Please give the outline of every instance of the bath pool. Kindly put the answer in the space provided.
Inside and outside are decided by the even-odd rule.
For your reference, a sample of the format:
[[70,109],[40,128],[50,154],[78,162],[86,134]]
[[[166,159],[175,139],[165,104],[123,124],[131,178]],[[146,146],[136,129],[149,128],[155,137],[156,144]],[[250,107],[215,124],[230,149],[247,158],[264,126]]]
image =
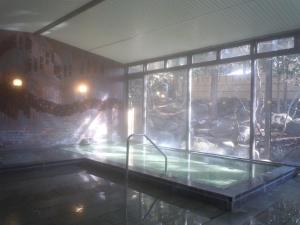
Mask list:
[[[262,190],[273,187],[295,175],[295,168],[271,164],[250,162],[239,160],[216,157],[199,154],[187,154],[183,152],[163,149],[168,158],[167,174],[164,174],[164,158],[150,147],[138,145],[131,148],[129,162],[129,168],[132,173],[141,177],[162,183],[168,186],[175,186],[182,190],[201,196],[216,204],[221,205],[230,210],[236,207],[238,207],[250,197]],[[126,149],[121,146],[108,146],[104,147],[94,146],[79,147],[75,150],[71,148],[66,150],[79,152],[89,159],[103,164],[117,167],[124,170],[125,165]]]

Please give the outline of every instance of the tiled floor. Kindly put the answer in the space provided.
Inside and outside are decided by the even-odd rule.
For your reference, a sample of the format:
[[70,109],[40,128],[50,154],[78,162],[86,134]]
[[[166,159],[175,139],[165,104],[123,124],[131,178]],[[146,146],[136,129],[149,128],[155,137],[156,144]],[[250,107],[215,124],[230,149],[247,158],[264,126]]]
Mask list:
[[[120,184],[109,181],[78,167],[68,166],[42,170],[42,171],[15,173],[8,176],[4,174],[0,175],[0,224],[7,225],[61,225],[108,224],[112,225],[126,224],[125,214],[124,187]],[[127,216],[127,224],[134,225],[138,224],[169,225],[197,225],[201,224],[216,225],[300,225],[300,175],[271,191],[264,193],[250,201],[234,212],[224,212],[210,205],[177,196],[173,194],[150,190],[139,192],[131,188],[128,193]],[[31,150],[22,154],[14,152],[19,158],[14,157],[11,153],[1,154],[3,166],[26,163],[74,159],[84,157],[90,157],[94,159],[109,160],[114,159],[115,163],[123,164],[125,159],[124,148],[116,146],[109,150],[104,152],[96,146],[87,146],[74,148],[48,149],[46,154],[37,150]],[[200,164],[190,163],[189,170],[196,175],[200,169],[206,177],[205,182],[213,176],[214,184],[224,188],[250,176],[249,170],[238,163],[234,165],[223,164],[218,162],[219,167],[210,168],[205,164]],[[139,165],[150,166],[158,173],[163,172],[162,157],[151,151],[149,152],[152,164],[144,161],[143,152],[139,151],[132,154],[131,165],[137,160]],[[169,172],[178,171],[179,174],[186,174],[186,165],[179,165],[177,159],[186,155],[177,156],[170,154],[170,161]],[[255,171],[251,170],[251,176],[255,176],[271,168],[265,167],[257,167]],[[230,184],[222,182],[229,176],[233,178]],[[214,176],[209,171],[217,171]],[[212,161],[206,161],[210,166]]]
[[[166,196],[164,201],[145,193],[136,191],[131,188],[127,191],[127,204],[125,204],[125,191],[124,186],[104,179],[79,167],[72,166],[68,166],[37,171],[2,174],[0,177],[0,217],[2,225],[42,225],[46,224],[53,225],[61,225],[108,224],[112,225],[139,224],[185,224],[185,220],[190,222],[187,224],[201,224],[223,213],[220,210],[208,205],[193,201],[186,201],[178,197],[172,196]],[[155,196],[160,195],[159,190],[155,192]],[[127,216],[125,216],[125,209],[127,209]],[[146,190],[148,194],[152,190]]]
[[250,201],[240,209],[234,212],[225,212],[218,209],[213,206],[190,199],[186,199],[163,191],[145,187],[143,192],[136,191],[132,184],[127,193],[127,204],[125,200],[125,189],[122,183],[116,183],[107,179],[103,179],[100,175],[81,167],[75,166],[65,166],[24,172],[0,174],[0,225],[7,225],[127,225],[137,225],[141,224],[150,225],[260,225],[295,225],[300,224],[300,176],[286,183],[272,191],[264,194]]
[[226,213],[219,217],[214,220],[205,224],[212,225],[279,225],[300,225],[300,194],[299,190],[300,186],[300,176],[298,176],[284,184],[269,192],[261,194],[261,195],[253,199],[236,212],[230,213]]

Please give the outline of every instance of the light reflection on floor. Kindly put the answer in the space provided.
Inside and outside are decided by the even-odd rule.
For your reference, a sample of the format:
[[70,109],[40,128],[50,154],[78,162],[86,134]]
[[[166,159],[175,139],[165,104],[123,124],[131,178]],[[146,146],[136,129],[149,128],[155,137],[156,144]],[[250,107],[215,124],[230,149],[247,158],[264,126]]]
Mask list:
[[[41,171],[32,174],[28,177],[22,174],[5,179],[1,176],[0,183],[0,225],[90,225],[125,225],[121,216],[123,212],[122,206],[119,201],[122,197],[120,189],[114,188],[118,186],[112,182],[105,181],[97,176],[78,170],[74,175],[65,169],[59,172],[47,171],[43,176],[38,175]],[[300,225],[300,175],[284,184],[251,200],[242,207],[234,212],[221,212],[198,201],[196,202],[190,199],[177,199],[177,196],[170,196],[170,193],[159,198],[159,202],[155,204],[155,210],[151,211],[150,216],[143,224],[150,225],[237,225]],[[198,169],[202,168],[203,183],[213,181],[215,185],[223,187],[234,184],[236,180],[248,177],[248,168],[243,164],[237,163],[229,164],[219,159],[201,158],[201,156],[194,156],[190,163],[178,163],[186,155],[172,152],[168,152],[171,173],[185,177],[189,170],[192,179],[198,179]],[[125,155],[125,148],[120,146],[107,146],[109,150],[102,151],[100,146],[88,146],[90,147],[64,148],[76,158],[80,154],[95,158],[97,153],[98,160],[114,157],[114,162],[124,163]],[[37,162],[46,159],[50,160],[65,159],[70,156],[59,149],[46,151],[37,151],[31,152],[29,157],[25,157],[19,152],[13,153],[20,155],[17,159],[13,156],[6,160],[9,155],[2,155],[4,162],[14,163],[26,162],[33,159]],[[161,155],[157,156],[153,151],[144,151],[136,150],[133,154],[132,161],[144,166],[154,168],[157,172],[163,170]],[[137,225],[136,220],[139,210],[136,204],[132,202],[139,199],[139,192],[131,191],[132,205],[130,209],[131,225]],[[155,199],[152,195],[142,194],[143,216],[145,214]],[[262,167],[256,167],[253,175],[256,176],[269,169]],[[216,166],[218,173],[210,173],[211,166]],[[232,184],[215,184],[226,180]],[[151,159],[155,157],[155,162],[151,164]],[[170,202],[163,199],[169,197]]]
[[[127,204],[125,201],[125,190],[123,185],[100,177],[87,171],[83,168],[75,166],[62,167],[49,169],[43,169],[32,172],[20,172],[7,175],[0,175],[0,188],[1,192],[0,199],[0,224],[5,225],[111,225],[155,225],[159,224],[164,225],[191,225],[202,224],[219,215],[225,213],[214,207],[193,201],[185,202],[182,198],[174,196],[163,196],[157,192],[152,196],[151,189],[145,190],[147,193],[137,191],[131,188],[127,189]],[[164,200],[158,199],[160,195]],[[127,215],[124,213],[127,208]]]
[[210,205],[161,191],[146,190],[137,191],[131,187],[127,193],[127,206],[128,214],[125,218],[124,185],[117,183],[101,177],[82,168],[74,166],[46,168],[32,171],[27,171],[0,175],[0,225],[7,225],[124,225],[250,225],[300,225],[300,176],[282,185],[251,200],[241,208],[233,212],[224,212]]

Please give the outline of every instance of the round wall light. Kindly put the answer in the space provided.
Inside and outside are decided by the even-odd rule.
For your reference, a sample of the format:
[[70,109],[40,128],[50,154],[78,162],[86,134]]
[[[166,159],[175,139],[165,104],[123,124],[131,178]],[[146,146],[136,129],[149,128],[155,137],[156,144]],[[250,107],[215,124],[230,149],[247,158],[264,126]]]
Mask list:
[[77,92],[81,94],[86,94],[89,90],[89,89],[88,85],[84,83],[80,83],[77,87]]
[[12,80],[12,86],[17,87],[22,87],[23,85],[23,80],[19,78],[16,78]]

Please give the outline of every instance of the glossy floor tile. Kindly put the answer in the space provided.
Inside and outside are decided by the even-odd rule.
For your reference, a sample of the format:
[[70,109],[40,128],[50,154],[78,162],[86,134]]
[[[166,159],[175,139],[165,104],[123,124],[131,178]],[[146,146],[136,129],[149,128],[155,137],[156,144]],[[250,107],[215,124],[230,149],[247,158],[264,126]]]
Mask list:
[[82,168],[74,166],[66,166],[57,168],[36,170],[35,171],[4,174],[0,175],[0,217],[2,225],[64,225],[105,224],[109,225],[142,224],[202,224],[223,213],[215,207],[194,201],[187,201],[179,197],[174,196],[164,197],[165,201],[160,200],[157,196],[158,192],[151,196],[151,190],[146,190],[147,194],[135,190],[130,187],[126,192],[125,186],[100,177]]
[[236,212],[226,213],[217,218],[204,224],[211,225],[300,225],[300,194],[299,190],[300,186],[300,174],[298,176],[284,184],[271,191],[268,191],[262,194],[251,200]]
[[[300,216],[299,210],[300,204],[300,177],[293,179],[271,191],[264,192],[233,212],[225,212],[211,205],[188,198],[184,198],[171,193],[149,190],[137,191],[132,187],[128,190],[128,200],[125,206],[123,183],[113,182],[83,168],[75,166],[67,166],[37,171],[12,173],[8,176],[4,174],[0,175],[0,224],[7,225],[61,225],[108,224],[112,225],[139,224],[167,225],[171,224],[186,225],[192,224],[223,225],[256,225],[265,224],[276,225],[287,224],[294,225],[299,224]],[[195,154],[190,155],[179,152],[164,150],[168,157],[168,177],[174,176],[183,181],[194,181],[222,189],[227,189],[231,187],[236,187],[239,183],[259,176],[276,168],[275,166],[259,164],[251,164],[241,161],[218,158]],[[76,146],[47,149],[45,154],[40,150],[30,150],[22,153],[18,152],[1,154],[2,166],[46,162],[87,157],[96,160],[124,166],[125,158],[125,146],[91,146],[82,147]],[[131,169],[147,171],[162,175],[164,170],[164,158],[151,148],[147,147],[134,146],[131,150],[130,163]],[[127,208],[127,217],[124,216]],[[13,153],[19,157],[13,157]]]
[[[39,169],[33,170],[4,173],[0,175],[0,225],[143,225],[260,225],[298,225],[300,220],[300,175],[271,191],[266,192],[251,200],[241,208],[233,212],[225,212],[213,206],[191,199],[186,198],[151,187],[144,186],[142,191],[136,191],[134,184],[130,184],[126,194],[126,189],[121,180],[115,182],[103,177],[103,171],[98,173],[89,169],[73,165]],[[107,173],[105,177],[112,177],[113,175]]]

